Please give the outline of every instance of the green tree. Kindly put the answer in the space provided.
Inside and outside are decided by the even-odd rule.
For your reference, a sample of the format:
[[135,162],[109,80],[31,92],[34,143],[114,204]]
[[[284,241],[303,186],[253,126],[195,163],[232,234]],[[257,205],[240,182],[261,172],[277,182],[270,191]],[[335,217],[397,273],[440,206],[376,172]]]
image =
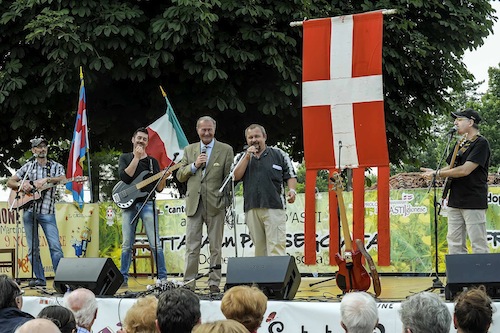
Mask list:
[[243,140],[243,129],[251,122],[263,123],[269,131],[269,143],[283,142],[290,146],[296,160],[302,159],[301,98],[301,29],[289,27],[289,21],[357,13],[386,8],[396,8],[397,14],[385,17],[383,59],[386,117],[390,155],[392,163],[413,162],[412,156],[424,145],[435,115],[449,113],[448,89],[459,89],[463,80],[471,77],[461,60],[464,51],[478,47],[490,32],[494,21],[493,12],[488,0],[471,0],[466,2],[407,0],[355,1],[251,0],[191,0],[151,1],[111,0],[2,0],[0,6],[0,153],[3,157],[2,173],[7,174],[6,165],[17,167],[17,160],[29,148],[28,137],[43,134],[55,143],[71,137],[78,98],[79,66],[84,68],[87,91],[90,140],[93,150],[107,149],[128,150],[131,134],[135,128],[149,123],[163,114],[165,106],[157,85],[165,87],[189,139],[195,140],[194,122],[199,115],[208,114],[215,116],[219,123],[216,136],[240,150]]
[[498,172],[500,165],[500,63],[498,67],[490,67],[488,71],[489,80],[487,92],[482,97],[480,103],[480,113],[483,118],[483,122],[480,125],[480,133],[488,139],[492,152],[490,167],[491,166],[490,172]]

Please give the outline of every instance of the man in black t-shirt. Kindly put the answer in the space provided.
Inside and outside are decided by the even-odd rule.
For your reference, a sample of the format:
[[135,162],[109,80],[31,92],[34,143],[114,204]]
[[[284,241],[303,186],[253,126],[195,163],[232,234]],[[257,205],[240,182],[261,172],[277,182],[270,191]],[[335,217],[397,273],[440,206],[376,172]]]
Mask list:
[[[144,192],[144,196],[137,197],[130,207],[123,209],[122,232],[123,238],[121,260],[121,272],[124,278],[123,287],[127,287],[132,254],[132,247],[135,240],[135,236],[138,219],[141,218],[148,240],[149,244],[157,265],[159,279],[167,279],[167,274],[165,260],[162,246],[159,239],[158,225],[155,221],[156,209],[153,201],[154,195],[144,204],[147,197],[146,193],[153,190],[156,181],[154,181],[140,190]],[[135,131],[131,140],[133,145],[133,152],[122,154],[119,159],[119,174],[120,180],[127,184],[134,186],[136,179],[141,181],[155,175],[161,171],[157,160],[147,155],[146,150],[149,140],[149,136],[146,128],[140,128]],[[169,173],[166,173],[158,184],[155,190],[160,193],[164,188]],[[143,207],[138,217],[133,220],[140,208]]]
[[[468,234],[473,253],[489,253],[486,230],[486,217],[488,186],[487,182],[491,151],[487,139],[480,135],[478,125],[481,119],[477,112],[470,108],[452,114],[457,132],[464,137],[457,152],[454,166],[449,165],[436,171],[422,167],[425,176],[434,176],[451,179],[450,192],[447,205],[448,221],[448,232],[447,237],[449,253],[454,254],[467,253],[466,238]],[[447,162],[451,163],[454,151],[447,157]]]

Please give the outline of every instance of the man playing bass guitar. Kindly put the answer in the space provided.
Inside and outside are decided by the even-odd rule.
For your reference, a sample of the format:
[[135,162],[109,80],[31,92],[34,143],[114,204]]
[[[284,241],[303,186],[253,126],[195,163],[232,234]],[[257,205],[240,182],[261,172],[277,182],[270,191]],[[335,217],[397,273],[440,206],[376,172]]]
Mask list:
[[[157,217],[156,209],[153,201],[154,195],[145,203],[147,195],[137,197],[129,207],[123,209],[122,232],[123,238],[121,258],[121,272],[124,278],[123,287],[127,287],[132,254],[132,248],[135,241],[136,229],[139,217],[141,218],[154,259],[158,266],[157,271],[159,279],[167,279],[167,273],[163,250],[159,237],[158,228],[158,224],[154,222]],[[146,150],[149,140],[147,129],[142,127],[136,130],[133,135],[131,141],[133,145],[133,152],[122,154],[119,159],[119,177],[125,184],[129,184],[133,182],[146,171],[145,179],[159,173],[160,169],[158,161],[154,158],[147,155]],[[164,189],[169,172],[165,174],[156,187],[155,191],[160,192]],[[156,182],[152,182],[141,190],[147,193],[153,190]],[[144,206],[135,220],[133,220],[143,205]]]
[[[486,217],[488,186],[487,181],[491,151],[487,139],[480,135],[478,125],[482,118],[471,108],[458,112],[451,113],[459,135],[466,135],[466,140],[462,142],[457,152],[455,165],[449,165],[435,171],[427,168],[420,168],[424,172],[423,176],[429,178],[435,176],[439,178],[451,178],[448,205],[448,232],[447,237],[449,254],[460,254],[467,253],[466,236],[469,235],[473,253],[488,253],[489,249],[487,241],[486,224]],[[446,162],[450,163],[453,157],[451,153]]]

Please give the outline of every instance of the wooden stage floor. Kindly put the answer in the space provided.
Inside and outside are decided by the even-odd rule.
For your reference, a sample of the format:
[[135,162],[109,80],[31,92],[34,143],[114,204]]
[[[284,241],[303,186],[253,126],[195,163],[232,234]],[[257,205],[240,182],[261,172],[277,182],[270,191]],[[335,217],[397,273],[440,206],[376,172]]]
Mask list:
[[[411,295],[425,290],[433,285],[434,275],[430,276],[407,277],[409,276],[380,276],[382,291],[380,296],[377,301],[384,302],[399,302]],[[294,301],[319,302],[335,302],[340,301],[341,290],[337,287],[335,279],[327,276],[325,277],[302,277],[299,289],[295,296]],[[131,277],[128,284],[128,288],[121,288],[116,292],[115,297],[132,297],[131,294],[135,293],[140,294],[148,291],[148,286],[154,286],[154,280],[148,277],[133,278]],[[53,281],[48,279],[47,283],[46,292],[39,289],[31,289],[25,286],[27,282],[21,284],[27,296],[39,296],[42,294],[48,294],[56,293],[53,287]],[[209,292],[206,283],[207,278],[203,278],[197,281],[197,288],[195,292],[201,297],[209,297]],[[169,277],[170,280],[182,281],[180,277]],[[446,283],[446,277],[439,277],[444,286]],[[220,285],[222,292],[225,282],[224,276]],[[367,292],[373,294],[373,285]],[[222,297],[222,293],[219,295],[211,295],[217,298]],[[440,293],[439,289],[432,292]]]

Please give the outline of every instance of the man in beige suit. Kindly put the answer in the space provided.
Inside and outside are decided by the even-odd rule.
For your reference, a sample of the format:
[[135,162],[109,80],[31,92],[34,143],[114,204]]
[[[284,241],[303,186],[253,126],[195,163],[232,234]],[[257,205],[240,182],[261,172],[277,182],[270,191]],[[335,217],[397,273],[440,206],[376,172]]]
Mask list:
[[[225,206],[224,194],[219,192],[225,178],[229,174],[234,155],[232,147],[215,139],[216,121],[207,115],[198,119],[196,127],[200,142],[190,144],[185,148],[183,157],[180,163],[181,167],[177,173],[177,177],[180,182],[187,182],[186,205],[187,224],[186,229],[186,259],[184,277],[185,282],[192,280],[197,276],[198,272],[200,249],[202,244],[203,224],[207,225],[210,255],[210,267],[221,266],[221,250],[224,226]],[[221,277],[221,268],[210,271],[208,284],[211,294],[220,292],[219,286]],[[195,288],[195,280],[189,284],[191,288]]]

